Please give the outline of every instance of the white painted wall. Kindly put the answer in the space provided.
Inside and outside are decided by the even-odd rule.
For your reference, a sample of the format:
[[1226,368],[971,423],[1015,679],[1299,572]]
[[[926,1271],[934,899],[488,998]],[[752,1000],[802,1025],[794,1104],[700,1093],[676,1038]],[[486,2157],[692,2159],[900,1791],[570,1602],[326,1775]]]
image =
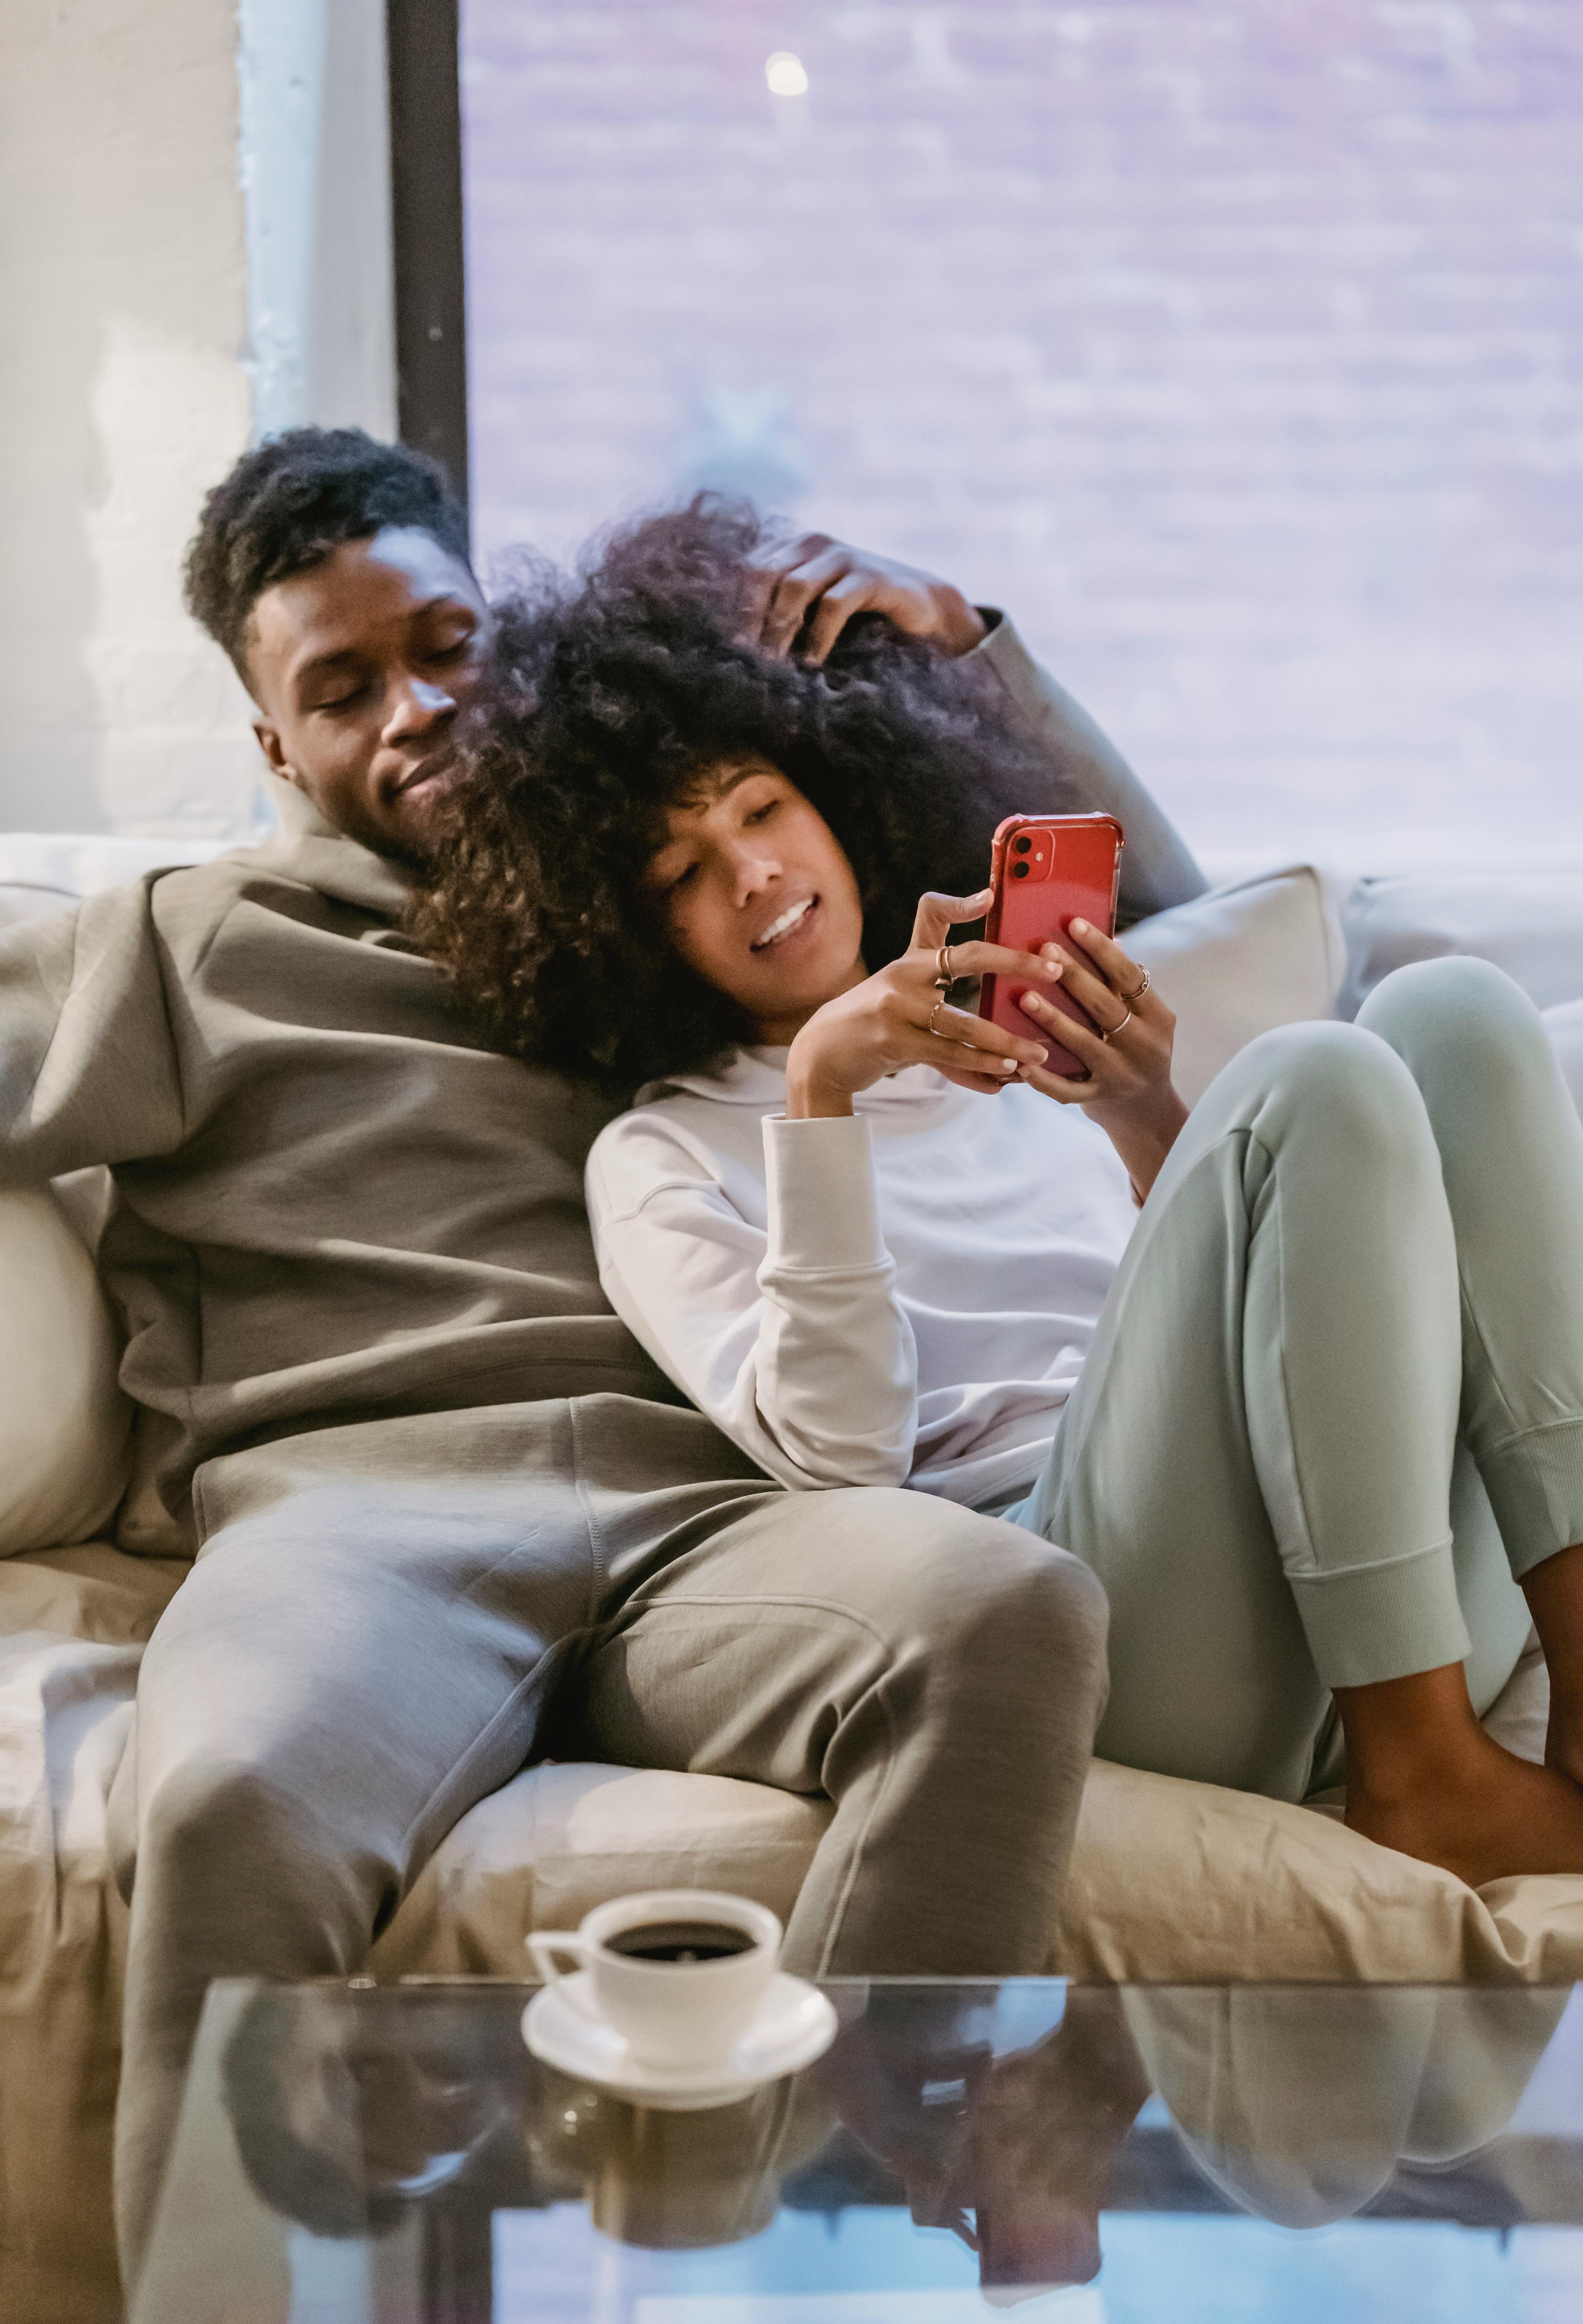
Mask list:
[[382,22],[381,0],[244,0],[240,28],[236,0],[0,0],[0,828],[246,835],[255,818],[256,759],[242,687],[180,607],[179,563],[204,494],[253,436],[304,420],[357,420],[388,435],[394,418]]

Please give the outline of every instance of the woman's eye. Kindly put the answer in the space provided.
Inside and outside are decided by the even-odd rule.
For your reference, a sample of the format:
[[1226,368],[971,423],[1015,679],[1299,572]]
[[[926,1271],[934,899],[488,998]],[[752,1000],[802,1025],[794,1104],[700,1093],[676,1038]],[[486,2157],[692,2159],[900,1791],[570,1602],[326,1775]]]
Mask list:
[[744,822],[750,826],[761,824],[768,818],[776,810],[780,803],[778,799],[771,798],[747,815]]
[[364,698],[370,689],[365,686],[362,686],[343,696],[316,706],[320,712],[330,714],[341,712],[354,706]]
[[696,864],[689,864],[667,881],[666,890],[667,896],[674,896],[693,880],[697,868]]

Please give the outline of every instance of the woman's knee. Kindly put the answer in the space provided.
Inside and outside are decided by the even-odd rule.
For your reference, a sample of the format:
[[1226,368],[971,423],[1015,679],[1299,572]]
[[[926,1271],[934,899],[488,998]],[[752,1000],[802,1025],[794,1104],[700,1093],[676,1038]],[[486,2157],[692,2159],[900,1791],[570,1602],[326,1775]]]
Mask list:
[[1429,1091],[1443,1084],[1468,1093],[1477,1084],[1482,1103],[1497,1103],[1514,1095],[1524,1079],[1537,1068],[1549,1076],[1554,1063],[1543,1022],[1532,1001],[1506,973],[1486,960],[1452,956],[1409,964],[1392,973],[1371,993],[1358,1015],[1358,1025],[1385,1041],[1405,1063],[1421,1086]]
[[1257,1101],[1246,1122],[1262,1145],[1275,1152],[1293,1138],[1333,1150],[1349,1170],[1410,1171],[1435,1166],[1433,1142],[1420,1092],[1410,1071],[1395,1050],[1367,1028],[1325,1020],[1284,1027],[1260,1037],[1243,1054],[1247,1068],[1257,1080]]

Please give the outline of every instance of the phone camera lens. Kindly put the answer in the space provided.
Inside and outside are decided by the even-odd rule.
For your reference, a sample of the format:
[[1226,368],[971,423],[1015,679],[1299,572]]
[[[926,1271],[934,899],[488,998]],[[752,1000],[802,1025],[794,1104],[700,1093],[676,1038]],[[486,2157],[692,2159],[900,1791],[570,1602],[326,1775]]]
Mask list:
[[1025,879],[1029,875],[1029,865],[1025,862],[1019,862],[1011,866],[1013,878]]
[[1014,842],[1014,853],[1024,854],[1029,853],[1032,844],[1031,840],[1026,834],[1017,837]]

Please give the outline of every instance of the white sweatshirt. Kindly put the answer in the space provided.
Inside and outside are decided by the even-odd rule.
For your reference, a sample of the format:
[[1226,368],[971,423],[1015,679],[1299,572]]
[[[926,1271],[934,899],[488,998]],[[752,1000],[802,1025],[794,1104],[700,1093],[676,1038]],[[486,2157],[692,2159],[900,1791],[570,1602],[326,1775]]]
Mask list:
[[585,1180],[603,1287],[617,1313],[675,1382],[768,1473],[791,1488],[906,1484],[976,1507],[1008,1499],[1035,1482],[1137,1216],[1126,1171],[1102,1132],[1082,1115],[1017,1084],[989,1098],[958,1090],[927,1067],[912,1067],[860,1096],[852,1120],[785,1120],[785,1050],[742,1051],[726,1075],[658,1084],[594,1141]]

